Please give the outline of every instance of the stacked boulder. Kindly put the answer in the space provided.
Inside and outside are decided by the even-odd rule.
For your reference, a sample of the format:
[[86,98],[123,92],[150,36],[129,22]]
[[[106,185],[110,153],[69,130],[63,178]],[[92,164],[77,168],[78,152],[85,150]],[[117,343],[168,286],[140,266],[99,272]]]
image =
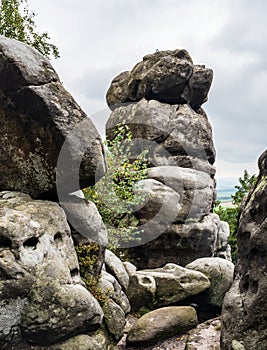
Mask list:
[[113,80],[106,96],[107,101],[112,113],[106,125],[106,133],[108,141],[114,139],[118,125],[126,124],[132,135],[131,157],[137,157],[142,151],[147,150],[148,178],[140,181],[135,186],[134,192],[147,198],[145,205],[134,213],[138,220],[141,233],[141,241],[135,242],[127,251],[127,255],[138,268],[153,268],[163,266],[169,262],[184,266],[197,258],[219,256],[230,259],[229,248],[227,241],[229,230],[226,223],[221,222],[216,214],[211,213],[215,199],[215,169],[213,165],[215,160],[215,151],[212,138],[212,130],[205,112],[201,106],[207,99],[213,76],[212,70],[202,65],[195,65],[186,50],[175,50],[173,51],[160,51],[144,57],[131,71],[122,73]]
[[238,260],[236,270],[237,274],[233,284],[224,301],[222,316],[222,326],[221,349],[224,350],[237,349],[256,350],[262,350],[266,349],[267,339],[267,303],[266,299],[267,283],[267,149],[259,159],[259,174],[255,186],[248,194],[242,206],[240,214],[237,236],[238,248]]
[[[121,336],[125,323],[125,317],[130,308],[128,300],[124,292],[127,287],[127,279],[119,280],[113,269],[105,271],[105,250],[107,243],[107,232],[95,205],[85,200],[79,188],[92,184],[105,173],[105,161],[101,139],[94,125],[64,88],[49,61],[34,49],[18,41],[0,37],[0,126],[1,130],[0,151],[0,348],[11,350],[64,350],[76,349],[85,350],[100,350],[111,349],[111,339],[116,340]],[[87,289],[80,276],[79,266],[74,241],[78,245],[94,245],[98,254],[94,256],[90,270],[92,280],[98,281],[102,299],[98,301]],[[56,201],[60,200],[61,207]],[[115,265],[110,261],[109,266]]]

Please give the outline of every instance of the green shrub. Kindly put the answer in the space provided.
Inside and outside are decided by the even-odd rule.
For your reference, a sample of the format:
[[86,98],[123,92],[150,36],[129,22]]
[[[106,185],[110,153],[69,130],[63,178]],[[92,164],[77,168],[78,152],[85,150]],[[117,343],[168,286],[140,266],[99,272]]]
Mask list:
[[133,186],[136,182],[147,178],[147,164],[145,159],[146,151],[142,152],[137,158],[132,156],[131,148],[132,144],[132,135],[127,125],[124,124],[117,127],[115,138],[111,141],[106,141],[106,158],[108,170],[105,176],[93,186],[84,189],[85,198],[95,203],[101,216],[107,228],[109,240],[108,248],[116,253],[119,246],[126,242],[139,239],[140,233],[138,226],[138,221],[132,213],[134,207],[142,204],[145,199],[142,195],[133,194]]
[[86,244],[80,244],[75,247],[78,259],[80,270],[80,275],[86,286],[86,287],[99,302],[103,306],[107,300],[108,296],[97,286],[98,278],[94,276],[94,266],[98,263],[99,255],[99,246],[95,243],[90,243]]

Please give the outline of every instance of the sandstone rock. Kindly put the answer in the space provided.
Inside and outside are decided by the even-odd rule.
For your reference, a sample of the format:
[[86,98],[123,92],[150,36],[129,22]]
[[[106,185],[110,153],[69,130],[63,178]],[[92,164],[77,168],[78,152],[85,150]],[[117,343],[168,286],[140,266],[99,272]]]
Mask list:
[[186,268],[203,273],[210,281],[210,287],[206,291],[203,297],[206,303],[214,306],[221,307],[223,302],[224,297],[226,293],[230,288],[233,282],[234,272],[234,264],[231,262],[221,258],[200,258],[187,265],[186,264]]
[[94,264],[92,264],[90,273],[97,278],[101,271],[105,258],[105,251],[108,241],[106,228],[99,213],[95,204],[85,199],[82,191],[78,191],[63,197],[60,204],[63,208],[67,216],[67,218],[71,226],[72,236],[76,245],[84,245],[91,244],[96,245],[97,249],[94,249],[94,254],[97,258]]
[[[174,105],[162,104],[157,101],[147,101],[143,99],[137,103],[121,107],[114,110],[106,124],[106,134],[108,139],[111,140],[116,136],[114,132],[119,124],[123,123],[127,124],[132,134],[132,139],[138,139],[134,144],[136,154],[140,153],[145,149],[149,150],[147,157],[154,166],[161,165],[176,165],[189,168],[198,167],[195,169],[205,171],[211,174],[215,172],[211,166],[215,160],[215,151],[212,139],[212,130],[206,115],[195,112],[189,105]],[[176,159],[175,164],[162,164],[162,158],[169,159]]]
[[195,271],[190,270],[174,264],[170,263],[163,266],[165,267],[155,269],[147,270],[142,270],[141,273],[144,276],[154,277],[156,284],[156,291],[153,302],[155,307],[170,305],[182,300],[190,296],[196,295],[204,291],[210,287],[210,282],[206,276],[202,273]]
[[169,127],[171,131],[170,135],[160,144],[161,148],[168,151],[172,155],[188,155],[191,157],[200,159],[204,161],[208,160],[209,164],[213,164],[215,160],[215,151],[212,139],[212,134],[211,127],[206,116],[196,113],[189,105],[178,105],[175,114],[172,114],[169,123]]
[[51,271],[45,271],[49,273],[49,277],[41,275],[37,283],[33,285],[33,289],[30,295],[29,302],[24,309],[22,313],[22,317],[20,323],[23,335],[27,341],[34,344],[47,345],[52,344],[65,338],[71,335],[82,333],[94,330],[98,328],[102,322],[103,313],[97,301],[83,286],[79,285],[61,286],[56,279],[56,274],[61,272],[55,270],[55,276],[50,277]]
[[222,335],[221,342],[222,350],[229,350],[235,340],[235,344],[240,343],[247,350],[257,349],[262,350],[266,348],[267,326],[267,302],[266,298],[267,282],[266,272],[267,254],[267,227],[266,223],[267,209],[267,150],[259,157],[259,174],[255,185],[248,195],[241,210],[237,235],[238,243],[238,250],[237,275],[232,287],[226,295],[223,307],[222,316]]
[[79,267],[69,227],[63,210],[55,203],[31,199],[28,195],[22,193],[8,192],[0,192],[0,243],[1,251],[0,260],[1,272],[0,293],[1,299],[0,312],[0,345],[4,350],[8,344],[17,350],[19,344],[29,340],[32,344],[47,345],[81,333],[96,329],[102,322],[103,313],[96,299],[84,288],[79,275]]
[[128,87],[128,83],[130,78],[130,73],[131,72],[127,71],[120,74],[112,80],[111,84],[106,95],[107,104],[112,108],[114,107],[118,107],[118,105],[126,102],[129,100],[128,97],[129,91]]
[[181,207],[180,202],[180,195],[176,191],[156,180],[152,179],[145,179],[138,182],[134,185],[134,193],[144,198],[145,204],[138,210],[135,213],[139,220],[139,228],[143,231],[141,234],[142,244],[146,243],[154,239],[167,229],[167,228],[177,217]]
[[[212,129],[205,112],[201,106],[207,99],[213,75],[212,70],[202,65],[194,65],[188,53],[184,50],[160,51],[144,57],[142,62],[137,63],[130,73],[126,72],[115,78],[107,94],[107,101],[114,101],[115,105],[111,106],[112,112],[106,124],[106,135],[108,140],[113,140],[119,125],[126,124],[132,136],[131,142],[128,146],[130,159],[135,159],[145,151],[149,178],[141,181],[134,186],[137,193],[146,194],[148,199],[144,206],[136,208],[134,214],[139,220],[139,228],[141,232],[141,240],[125,246],[127,258],[136,265],[138,269],[160,267],[169,262],[185,265],[200,257],[220,256],[230,260],[230,252],[227,240],[228,229],[215,214],[210,214],[215,201],[215,169],[214,164],[216,154],[212,138]],[[163,175],[159,175],[159,168]],[[164,197],[167,202],[165,206]]]
[[117,107],[110,116],[106,124],[106,134],[108,139],[112,141],[115,136],[114,132],[116,129],[117,125],[124,123],[127,124],[132,134],[133,138],[158,142],[162,142],[170,133],[169,125],[169,120],[171,116],[175,111],[177,106],[170,106],[167,104],[163,104],[155,100],[146,101],[148,100],[143,99],[137,103],[133,103]]
[[137,101],[144,97],[148,100],[153,99],[165,103],[176,104],[186,102],[181,97],[181,95],[189,78],[192,73],[192,63],[187,60],[181,59],[171,55],[161,57],[157,62],[151,62],[149,58],[135,66],[131,73],[129,84],[129,96],[132,101]]
[[97,285],[103,292],[105,294],[110,298],[117,304],[119,305],[124,312],[125,316],[126,315],[130,312],[131,307],[128,299],[126,295],[123,291],[120,285],[115,278],[115,277],[104,271],[102,271]]
[[126,323],[125,316],[124,312],[121,307],[117,304],[110,298],[108,298],[108,299],[104,304],[102,308],[104,313],[104,317],[105,323],[109,332],[113,335],[116,340],[118,340],[122,337],[124,328]]
[[219,227],[219,228],[216,245],[216,256],[220,257],[229,261],[232,261],[231,252],[231,247],[228,243],[228,239],[230,235],[230,230],[229,225],[227,222],[221,221]]
[[138,269],[153,268],[164,265],[169,262],[175,263],[184,266],[196,259],[203,257],[212,257],[216,251],[216,244],[218,236],[218,232],[220,225],[220,218],[215,214],[209,214],[203,218],[200,222],[187,223],[182,225],[178,224],[173,224],[162,234],[157,238],[146,244],[133,248],[127,249],[128,258],[136,265]]
[[125,290],[127,290],[129,283],[129,277],[123,264],[121,260],[113,253],[109,250],[107,249],[105,252],[105,262],[107,270],[111,272],[116,278],[120,284],[124,289]]
[[101,247],[105,248],[108,242],[107,233],[105,226],[95,204],[85,199],[84,195],[82,191],[77,191],[77,192],[69,194],[67,201],[62,201],[60,204],[63,208],[71,225],[75,227],[76,235],[74,232],[74,237],[77,244],[92,242],[97,243]]
[[130,303],[132,311],[138,311],[141,307],[150,305],[154,299],[156,292],[156,282],[153,276],[146,274],[142,274],[142,272],[138,272],[135,274],[130,275],[130,282],[126,293]]
[[160,167],[155,167],[148,169],[148,177],[156,180],[171,188],[178,193],[181,197],[180,201],[182,205],[180,210],[175,220],[176,221],[181,222],[192,219],[198,221],[210,213],[215,197],[214,182],[208,174],[196,170],[183,168],[175,166],[162,166]]
[[187,85],[183,92],[182,97],[190,104],[193,109],[197,110],[203,103],[207,101],[207,97],[212,81],[213,77],[213,73],[211,69],[209,69],[202,65],[194,65],[192,73],[190,77]]
[[193,65],[193,61],[186,50],[168,50],[164,51],[158,51],[154,54],[146,55],[141,62],[137,63],[131,72],[124,72],[114,78],[109,89],[106,96],[107,102],[111,109],[123,103],[133,101],[138,101],[144,97],[148,100],[157,100],[164,103],[174,104],[187,103],[191,104],[194,109],[198,109],[201,104],[207,101],[207,97],[211,84],[213,76],[212,70],[206,68],[202,65]]
[[53,346],[49,347],[49,350],[79,350],[108,350],[108,338],[104,331],[100,329],[93,333],[89,335],[79,335],[64,342]]
[[[27,193],[34,197],[56,198],[56,174],[58,178],[58,183],[64,191],[72,192],[80,189],[79,182],[82,188],[94,184],[97,178],[103,176],[105,169],[105,164],[101,139],[94,125],[64,88],[49,61],[34,49],[18,41],[0,37],[0,50],[1,54],[0,63],[0,125],[1,133],[0,148],[1,152],[0,163],[0,190],[14,190]],[[67,139],[65,153],[61,154],[62,146]],[[57,163],[60,153],[62,157],[60,167]]]
[[174,335],[182,334],[192,328],[197,324],[197,317],[195,309],[191,307],[186,306],[182,307],[173,306],[171,307],[167,307],[155,310],[146,314],[139,319],[129,332],[126,340],[128,346],[133,346],[138,347],[145,346],[157,343],[159,340],[166,339]]
[[42,347],[44,346],[35,346],[27,344],[22,345],[18,348],[7,348],[13,350],[107,350],[118,349],[109,344],[110,340],[108,337],[107,332],[102,329],[98,329],[98,330],[94,332],[90,332],[89,334],[82,334],[71,338],[65,341],[53,345]]
[[126,271],[130,277],[131,274],[132,275],[134,275],[135,274],[137,269],[136,266],[131,263],[127,261],[126,261],[124,262],[123,263],[124,267],[125,267]]

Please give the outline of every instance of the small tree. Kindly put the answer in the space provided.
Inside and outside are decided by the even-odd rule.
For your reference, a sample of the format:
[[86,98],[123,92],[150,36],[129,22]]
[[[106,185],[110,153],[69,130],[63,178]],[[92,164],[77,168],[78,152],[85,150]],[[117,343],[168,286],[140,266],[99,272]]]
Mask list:
[[59,52],[57,47],[49,42],[50,38],[47,32],[41,33],[36,32],[36,26],[34,20],[36,13],[28,11],[28,5],[27,0],[0,0],[0,35],[13,39],[16,39],[29,45],[37,49],[40,53],[49,58],[52,54],[55,58],[59,58]]
[[108,170],[105,176],[93,186],[84,189],[85,198],[95,203],[102,218],[107,228],[109,241],[108,247],[116,253],[118,248],[125,242],[134,241],[139,239],[140,232],[138,228],[138,221],[132,213],[133,208],[143,203],[145,198],[141,195],[134,194],[133,185],[138,181],[147,178],[147,163],[145,159],[146,151],[142,152],[138,158],[132,158],[131,152],[132,136],[127,125],[124,124],[117,127],[116,137],[111,141],[106,141],[106,157]]
[[217,201],[214,211],[219,216],[222,221],[228,222],[230,230],[230,235],[228,241],[231,247],[232,260],[235,263],[237,259],[237,239],[236,237],[238,225],[238,214],[240,206],[244,198],[249,191],[255,184],[257,178],[255,174],[250,176],[247,170],[244,170],[244,175],[238,179],[240,185],[236,185],[235,187],[237,190],[233,196],[232,194],[233,204],[236,206],[232,207],[226,208],[222,206],[220,201]]
[[236,185],[235,187],[237,190],[233,196],[232,194],[233,204],[240,206],[245,196],[254,185],[256,181],[257,178],[255,174],[254,174],[250,176],[247,170],[244,170],[244,175],[238,179],[240,185]]

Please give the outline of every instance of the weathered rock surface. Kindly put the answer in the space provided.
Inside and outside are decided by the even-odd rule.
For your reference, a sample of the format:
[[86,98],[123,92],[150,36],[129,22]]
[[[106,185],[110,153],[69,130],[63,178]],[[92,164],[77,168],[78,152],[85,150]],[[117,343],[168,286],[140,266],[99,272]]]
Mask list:
[[260,350],[266,349],[267,333],[267,301],[266,297],[267,283],[267,180],[267,150],[259,157],[259,173],[256,184],[247,196],[242,208],[239,220],[239,226],[237,235],[238,243],[238,250],[237,275],[232,287],[225,297],[222,314],[222,329],[221,346],[222,350],[231,350],[234,344],[236,349],[242,347],[247,350],[255,349]]
[[159,307],[174,304],[174,303],[185,299],[190,296],[196,295],[204,291],[210,287],[210,282],[204,274],[184,268],[180,266],[170,263],[161,268],[150,270],[145,270],[137,271],[135,275],[130,275],[130,282],[127,294],[133,310],[136,310],[142,306]]
[[117,303],[124,312],[125,316],[126,315],[130,312],[130,306],[129,301],[121,286],[118,282],[115,277],[103,270],[102,271],[98,281],[97,285],[103,292],[106,295],[110,298],[116,303]]
[[196,222],[181,224],[173,224],[162,234],[157,238],[146,244],[133,248],[127,249],[127,255],[129,259],[134,262],[138,269],[153,268],[164,265],[170,262],[184,266],[199,258],[216,256],[217,254],[221,254],[223,248],[220,244],[221,240],[220,235],[222,231],[219,217],[215,214],[209,214],[200,221]]
[[24,345],[27,346],[22,348],[12,347],[7,349],[12,350],[68,350],[117,350],[118,348],[109,344],[109,338],[107,332],[102,329],[98,329],[98,330],[94,332],[90,332],[89,334],[82,334],[74,337],[62,342],[52,345],[48,346],[44,346]]
[[140,310],[139,309],[144,306],[150,306],[156,294],[156,282],[154,277],[147,274],[143,274],[141,271],[130,275],[130,282],[126,293],[131,305],[131,310],[134,311]]
[[99,329],[99,330],[89,335],[79,335],[65,342],[50,347],[48,350],[81,350],[107,350],[108,348],[108,341],[106,333],[103,330]]
[[0,190],[14,190],[27,193],[34,197],[54,198],[56,194],[56,171],[58,159],[63,144],[68,137],[68,144],[62,156],[63,160],[58,168],[58,183],[63,191],[73,192],[79,190],[79,181],[82,188],[95,183],[96,179],[104,175],[105,169],[105,164],[101,139],[94,125],[69,94],[63,87],[56,73],[47,59],[34,49],[18,41],[0,37],[0,127],[1,131],[0,148]]
[[127,251],[127,256],[139,269],[160,267],[170,262],[184,266],[198,258],[216,256],[231,259],[227,240],[229,233],[229,226],[220,223],[219,217],[211,214],[215,200],[215,171],[214,164],[216,154],[212,138],[212,129],[205,112],[200,106],[206,101],[211,84],[213,72],[201,65],[195,65],[186,50],[175,50],[173,51],[161,51],[148,55],[129,72],[124,72],[114,79],[107,93],[107,100],[112,112],[106,124],[106,135],[108,140],[114,140],[119,124],[126,124],[132,136],[129,152],[131,160],[137,157],[145,150],[148,167],[148,179],[144,179],[135,185],[135,193],[146,195],[147,200],[143,207],[133,208],[135,217],[139,220],[138,227],[141,231],[141,240],[123,246]]
[[180,195],[180,199],[181,207],[178,214],[175,219],[175,222],[183,222],[187,220],[191,220],[198,221],[211,212],[212,207],[215,197],[214,181],[206,173],[191,169],[174,166],[163,166],[159,167],[153,167],[148,170],[148,178],[154,179],[161,182],[172,189]]
[[199,106],[207,100],[207,95],[212,81],[213,75],[212,70],[204,67],[206,66],[194,66],[191,58],[186,50],[168,50],[166,51],[159,51],[153,54],[147,55],[133,68],[131,72],[123,72],[113,80],[107,94],[107,103],[112,108],[117,105],[125,102],[138,101],[144,97],[148,100],[157,100],[164,103],[174,104],[189,103],[195,108],[199,108]]
[[231,262],[221,258],[201,258],[194,261],[186,266],[186,268],[201,272],[209,279],[211,283],[209,289],[207,289],[202,297],[206,303],[214,306],[221,307],[226,293],[230,288],[233,282],[234,272],[234,264]]
[[108,298],[108,299],[104,304],[102,308],[103,308],[104,316],[105,323],[109,331],[114,337],[117,341],[122,337],[124,328],[126,323],[125,318],[125,314],[121,307],[110,298]]
[[171,306],[155,310],[148,313],[141,317],[130,330],[127,336],[126,341],[128,346],[135,346],[139,347],[146,346],[157,343],[159,340],[166,339],[175,335],[181,334],[185,332],[194,327],[197,323],[197,317],[195,309],[189,306],[179,307],[175,306]]
[[174,165],[208,172],[211,176],[215,171],[211,167],[215,160],[215,151],[212,139],[212,130],[206,115],[203,113],[197,113],[189,105],[173,105],[163,104],[155,100],[147,101],[143,99],[137,103],[118,107],[112,113],[106,124],[106,133],[109,140],[114,138],[117,125],[123,123],[127,124],[132,134],[132,138],[137,140],[134,146],[135,154],[141,153],[144,148],[149,149],[148,158],[151,163],[155,166],[164,165]]
[[56,203],[32,200],[27,194],[11,192],[0,192],[0,243],[1,253],[0,258],[1,272],[0,293],[1,297],[0,318],[0,344],[2,349],[9,349],[10,345],[19,350],[20,345],[28,341],[34,344],[49,345],[76,335],[96,329],[102,322],[103,313],[97,301],[83,285],[79,275],[79,267],[70,231],[64,212]]
[[[157,344],[139,347],[137,349],[148,350],[213,350],[220,350],[220,333],[221,325],[220,318],[215,318],[199,324],[194,328],[183,334],[177,334],[170,338],[158,341]],[[136,347],[126,347],[126,336],[129,331],[137,321],[139,319],[130,314],[127,318],[127,325],[125,328],[125,335],[118,344],[119,350],[136,350]],[[238,350],[244,350],[244,348],[232,348]]]
[[139,226],[142,231],[141,236],[142,240],[140,243],[144,244],[154,239],[167,229],[170,224],[176,220],[181,209],[180,198],[179,194],[171,188],[154,179],[145,179],[138,182],[134,185],[134,193],[145,199],[145,203],[142,208],[136,211],[136,215],[139,220]]
[[125,290],[127,290],[129,283],[129,276],[122,262],[114,253],[107,249],[106,248],[105,255],[105,265],[107,269],[107,270],[112,271],[112,273],[117,279],[120,284],[124,289]]

